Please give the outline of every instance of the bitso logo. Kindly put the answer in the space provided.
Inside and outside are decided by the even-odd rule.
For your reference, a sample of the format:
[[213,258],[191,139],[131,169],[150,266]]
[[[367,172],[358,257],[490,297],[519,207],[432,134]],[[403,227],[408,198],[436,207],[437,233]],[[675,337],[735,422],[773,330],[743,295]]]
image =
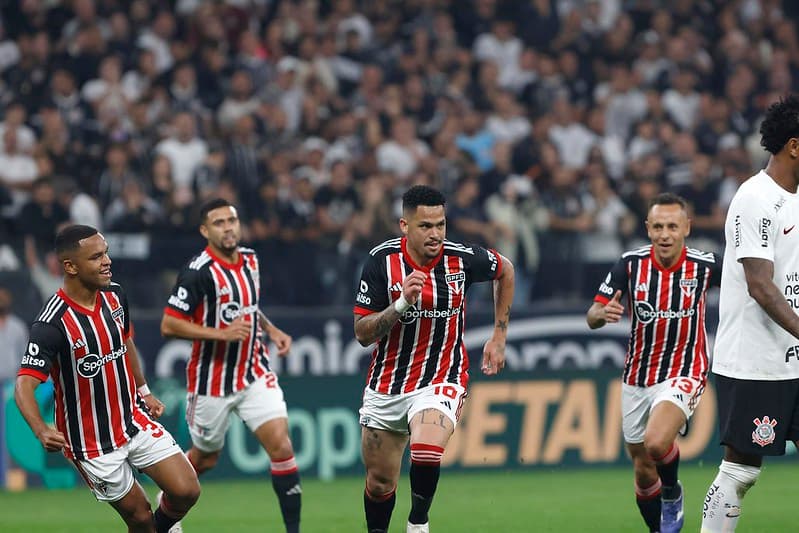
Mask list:
[[185,301],[188,296],[188,292],[183,286],[179,286],[175,294],[171,295],[168,300],[168,304],[178,308],[185,312],[189,312],[190,305]]
[[360,280],[359,292],[356,296],[356,302],[358,303],[367,305],[371,303],[371,298],[367,295],[368,291],[368,284],[364,280]]
[[34,366],[43,368],[45,365],[45,360],[38,357],[40,350],[39,345],[33,342],[29,342],[26,354],[22,357],[21,362],[21,366]]
[[764,416],[762,422],[759,418],[755,418],[753,421],[756,427],[752,434],[752,441],[762,447],[764,447],[774,442],[775,438],[775,432],[774,428],[777,424],[776,420],[772,419],[768,416]]

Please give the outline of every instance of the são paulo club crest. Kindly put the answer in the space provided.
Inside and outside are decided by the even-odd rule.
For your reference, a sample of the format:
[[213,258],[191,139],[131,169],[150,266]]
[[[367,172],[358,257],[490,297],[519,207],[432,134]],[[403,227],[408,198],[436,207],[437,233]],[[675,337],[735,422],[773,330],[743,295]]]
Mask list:
[[762,447],[764,447],[774,442],[775,438],[775,432],[774,428],[777,424],[777,421],[772,419],[768,416],[764,416],[763,419],[755,418],[753,421],[756,427],[752,434],[752,441]]

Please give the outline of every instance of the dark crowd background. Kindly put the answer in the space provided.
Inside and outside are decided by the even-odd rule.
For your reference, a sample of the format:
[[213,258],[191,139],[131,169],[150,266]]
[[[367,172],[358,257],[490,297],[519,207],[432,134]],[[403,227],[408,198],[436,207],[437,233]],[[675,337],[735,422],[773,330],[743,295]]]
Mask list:
[[261,254],[263,304],[275,306],[350,305],[362,261],[372,247],[398,233],[399,197],[411,184],[431,184],[447,193],[448,238],[496,248],[517,266],[516,305],[545,301],[585,301],[623,250],[648,242],[644,222],[648,200],[661,191],[674,191],[688,199],[692,210],[691,246],[720,252],[726,207],[739,184],[763,166],[768,154],[759,145],[758,125],[765,108],[799,82],[798,2],[771,0],[362,0],[242,0],[212,1],[24,0],[0,3],[0,284],[10,289],[25,320],[59,284],[60,273],[51,249],[54,233],[67,221],[96,225],[109,240],[115,278],[126,286],[133,306],[160,309],[178,268],[201,249],[196,208],[204,199],[220,195],[239,205],[245,242]]

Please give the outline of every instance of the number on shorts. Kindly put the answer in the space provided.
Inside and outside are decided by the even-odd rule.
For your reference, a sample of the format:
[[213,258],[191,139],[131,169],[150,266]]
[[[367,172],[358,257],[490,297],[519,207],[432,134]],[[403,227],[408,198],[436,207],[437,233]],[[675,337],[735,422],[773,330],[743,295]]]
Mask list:
[[443,395],[451,399],[455,399],[457,396],[457,390],[454,386],[450,385],[444,385],[442,386],[440,385],[435,387],[434,392],[437,395]]
[[151,432],[151,435],[155,438],[160,438],[164,433],[162,427],[155,423],[149,420],[147,420],[144,425],[144,429]]
[[275,374],[273,373],[268,373],[265,377],[265,384],[266,388],[271,389],[272,389],[276,388],[277,384],[277,378]]
[[671,381],[671,385],[674,389],[674,386],[684,393],[691,394],[693,390],[693,383],[691,379],[685,378],[677,378]]

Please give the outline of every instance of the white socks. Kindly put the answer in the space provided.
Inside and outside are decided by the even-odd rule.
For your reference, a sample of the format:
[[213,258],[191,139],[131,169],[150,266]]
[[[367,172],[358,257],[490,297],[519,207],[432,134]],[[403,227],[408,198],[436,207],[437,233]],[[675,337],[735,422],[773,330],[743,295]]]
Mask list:
[[703,503],[703,516],[701,533],[726,533],[735,531],[741,511],[741,501],[746,493],[755,483],[760,473],[760,468],[726,461],[722,461],[717,475],[710,487]]

